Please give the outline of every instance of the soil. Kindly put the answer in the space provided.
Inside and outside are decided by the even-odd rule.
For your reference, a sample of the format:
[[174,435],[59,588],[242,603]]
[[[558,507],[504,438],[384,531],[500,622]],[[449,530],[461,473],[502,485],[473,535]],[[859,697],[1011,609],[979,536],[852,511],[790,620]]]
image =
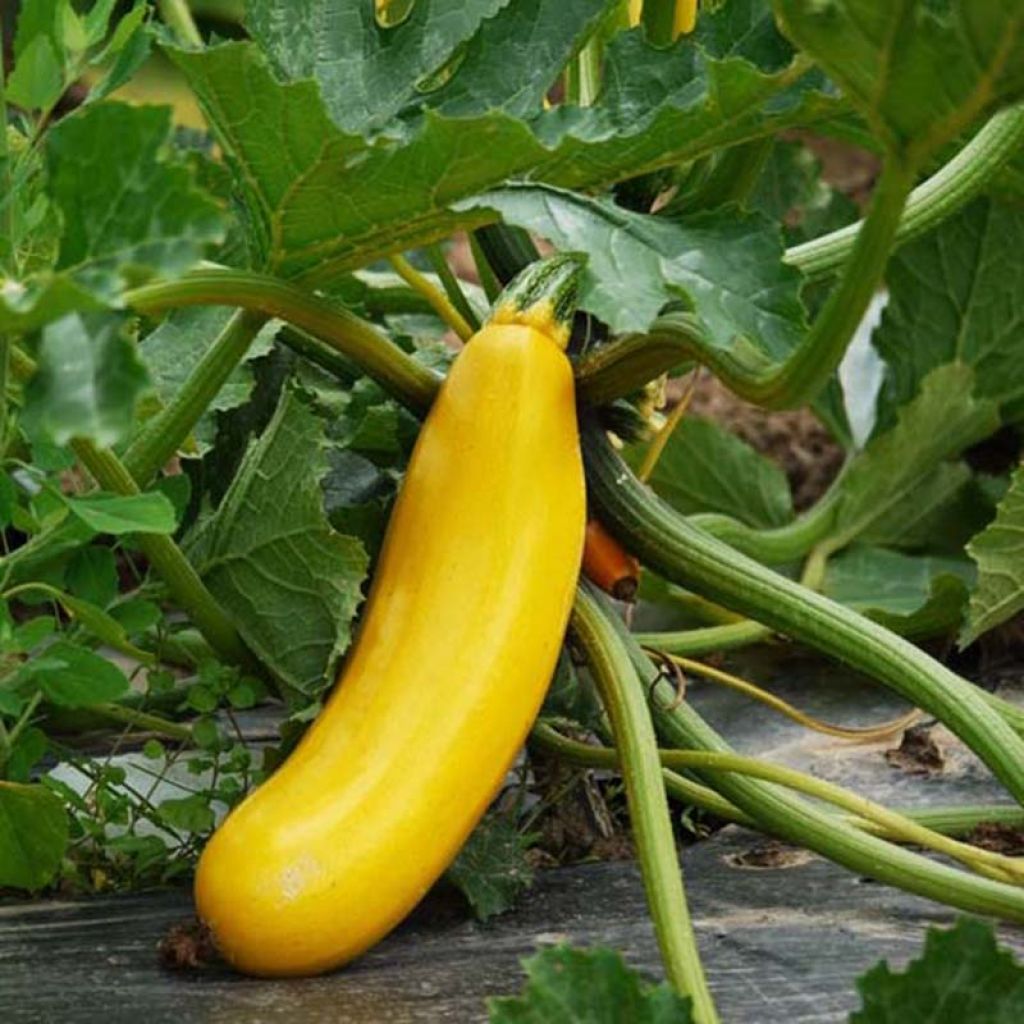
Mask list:
[[[801,511],[809,507],[821,496],[838,473],[843,461],[844,453],[812,411],[805,409],[778,412],[768,411],[744,401],[733,394],[719,381],[707,373],[700,373],[688,414],[713,419],[781,467],[789,480],[796,510]],[[668,403],[673,406],[688,385],[687,378],[669,382]]]
[[907,730],[903,735],[900,746],[885,752],[886,761],[893,767],[914,775],[928,776],[940,774],[945,766],[945,759],[928,726],[919,726]]

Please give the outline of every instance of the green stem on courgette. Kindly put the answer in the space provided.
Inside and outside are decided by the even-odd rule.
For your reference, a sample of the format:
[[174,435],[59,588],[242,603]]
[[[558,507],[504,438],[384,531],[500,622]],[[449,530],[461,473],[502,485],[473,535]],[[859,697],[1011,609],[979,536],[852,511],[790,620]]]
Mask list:
[[985,761],[1017,800],[1024,802],[1024,741],[970,684],[911,644],[881,626],[742,555],[696,527],[639,483],[590,417],[582,430],[590,497],[603,522],[637,557],[668,579],[833,656],[883,682],[913,704],[938,717]]
[[182,44],[196,48],[202,48],[204,44],[202,37],[193,18],[192,13],[186,0],[158,0],[158,5],[161,17],[165,23],[173,32]]
[[628,655],[620,645],[605,642],[607,631],[586,582],[579,588],[570,626],[583,647],[609,717],[618,748],[630,812],[648,902],[668,979],[681,994],[692,997],[695,1019],[702,1024],[715,1024],[718,1018],[702,967],[688,910],[651,716]]
[[445,293],[435,285],[400,254],[392,254],[389,258],[392,268],[410,287],[424,298],[442,321],[457,334],[461,340],[467,341],[475,331]]
[[123,455],[124,464],[138,484],[145,486],[173,456],[191,433],[196,424],[243,358],[268,318],[262,313],[239,310],[231,318],[203,355],[174,396],[156,415],[146,422]]
[[154,313],[181,306],[196,305],[220,305],[235,306],[285,320],[309,332],[359,363],[363,371],[412,408],[422,410],[428,408],[441,381],[436,374],[404,353],[371,324],[335,303],[271,275],[227,269],[205,269],[192,272],[176,280],[145,285],[124,293],[125,304],[139,311]]
[[[963,149],[939,170],[913,190],[905,206],[894,242],[901,245],[931,229],[978,195],[1002,166],[1024,145],[1024,104],[1017,104],[995,114]],[[785,255],[786,262],[798,267],[808,279],[814,280],[829,276],[840,268],[854,244],[860,227],[859,222],[788,249]]]
[[892,157],[887,162],[872,198],[871,207],[843,266],[841,279],[805,336],[783,362],[774,362],[748,339],[740,339],[728,348],[713,343],[692,313],[671,313],[659,318],[645,334],[629,335],[597,349],[580,361],[577,371],[581,396],[597,405],[627,394],[656,376],[692,359],[709,366],[738,396],[767,408],[784,408],[804,404],[814,398],[835,371],[882,278],[889,249],[899,224],[901,212],[913,182],[913,170]]
[[474,332],[482,326],[480,320],[467,298],[456,276],[452,270],[439,242],[426,246],[424,250],[450,301]]
[[635,634],[637,641],[646,647],[655,648],[670,654],[685,656],[693,656],[742,648],[770,639],[773,635],[771,628],[749,619],[738,622],[676,631],[642,632]]
[[[252,665],[253,659],[234,626],[181,550],[169,536],[157,534],[138,533],[135,539],[152,567],[163,580],[176,603],[189,617],[220,657],[231,664]],[[113,452],[98,447],[84,438],[71,441],[72,450],[100,486],[117,494],[133,496],[141,490],[127,469]]]

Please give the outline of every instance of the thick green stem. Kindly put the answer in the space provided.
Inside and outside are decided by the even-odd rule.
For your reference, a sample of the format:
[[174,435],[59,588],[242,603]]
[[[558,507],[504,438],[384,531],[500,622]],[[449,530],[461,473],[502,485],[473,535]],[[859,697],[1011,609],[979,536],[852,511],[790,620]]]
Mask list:
[[758,529],[729,516],[716,513],[701,513],[688,517],[691,523],[732,547],[764,564],[784,564],[800,560],[829,535],[834,524],[843,490],[834,483],[828,491],[814,506],[785,526],[772,529]]
[[473,329],[458,309],[450,300],[446,293],[439,289],[400,254],[392,254],[388,259],[397,274],[415,291],[420,294],[444,323],[456,333],[461,340],[466,341],[473,335]]
[[913,645],[875,623],[740,554],[694,526],[641,485],[592,420],[584,428],[584,448],[591,499],[603,522],[631,551],[666,578],[835,657],[885,683],[911,703],[938,717],[984,760],[1019,802],[1024,800],[1024,741],[971,685]]
[[[1024,144],[1024,104],[1018,104],[998,112],[957,155],[912,192],[904,209],[894,243],[900,245],[931,229],[979,194],[996,173]],[[839,269],[853,246],[861,225],[857,223],[786,250],[785,261],[799,268],[811,280],[827,277]]]
[[264,314],[238,310],[232,317],[198,362],[174,397],[160,412],[147,422],[124,454],[123,463],[138,484],[145,486],[178,450],[245,355],[254,339],[268,319]]
[[629,393],[656,376],[692,359],[706,365],[740,397],[767,408],[797,407],[813,399],[835,371],[882,278],[889,249],[900,220],[900,214],[913,181],[913,171],[892,158],[886,165],[873,197],[869,215],[861,226],[839,282],[805,337],[783,362],[772,362],[763,350],[742,339],[729,348],[713,343],[693,314],[673,313],[659,318],[645,335],[627,335],[614,343],[596,348],[576,367],[581,396],[597,405]]
[[[985,804],[914,809],[896,808],[892,813],[940,834],[957,836],[967,834],[983,823],[995,823],[1015,827],[1024,826],[1024,807],[1008,804]],[[722,819],[754,829],[771,832],[716,791],[668,769],[663,769],[666,789],[670,796],[684,804],[697,807]],[[531,734],[531,742],[548,752],[570,763],[586,767],[615,768],[619,764],[616,750],[567,738],[550,725],[540,721]],[[896,838],[883,826],[855,815],[844,815],[839,819],[861,830],[888,839]]]
[[[702,771],[735,773],[773,783],[815,798],[842,809],[854,818],[864,821],[870,829],[879,829],[889,840],[917,845],[960,861],[975,870],[996,872],[1002,880],[1024,881],[1024,863],[994,852],[960,842],[844,788],[787,767],[732,753],[701,750],[658,750],[661,766],[679,771]],[[609,766],[621,764],[621,749],[590,747],[601,752],[603,756],[611,755]]]
[[635,634],[637,640],[641,645],[676,655],[693,656],[742,648],[770,639],[774,632],[764,624],[748,619],[742,621],[720,625],[675,631],[655,632],[643,632]]
[[[150,563],[166,584],[170,593],[221,658],[231,663],[246,665],[252,664],[252,659],[234,626],[222,610],[181,550],[169,536],[139,533],[136,540]],[[97,447],[90,441],[77,439],[71,445],[77,456],[103,489],[124,495],[139,494],[139,488],[131,474],[112,452]]]
[[[192,565],[171,538],[163,535],[139,533],[136,540],[152,566],[164,581],[172,595],[220,657],[234,664],[253,665],[253,660],[235,628],[201,580]],[[124,465],[113,452],[99,448],[87,439],[76,439],[70,444],[76,455],[101,487],[118,494],[131,495],[140,493],[140,488]],[[12,348],[12,370],[22,380],[29,380],[36,371],[36,363],[18,348]]]
[[187,0],[157,0],[161,17],[165,23],[174,33],[182,44],[191,47],[202,48],[203,41],[191,13]]
[[702,1024],[714,1024],[718,1019],[700,961],[687,906],[653,725],[628,655],[619,644],[603,642],[608,633],[587,584],[580,588],[571,621],[572,630],[584,648],[615,735],[626,788],[632,827],[638,851],[648,903],[669,981],[680,993],[692,997],[696,1020]]
[[[854,871],[917,894],[971,912],[1024,922],[1024,889],[966,873],[871,836],[843,822],[838,816],[824,811],[774,785],[738,774],[697,770],[699,777],[759,823],[759,827],[798,845],[804,846]],[[673,748],[733,753],[726,743],[685,701],[678,704],[673,686],[664,681],[615,615],[601,602],[604,621],[628,651],[645,693],[649,698],[658,731]]]
[[449,264],[441,247],[437,242],[428,246],[424,250],[450,301],[474,331],[480,328],[481,322],[468,300]]
[[220,305],[235,306],[285,320],[311,333],[359,363],[365,372],[411,408],[422,410],[428,407],[441,381],[437,375],[404,353],[372,325],[337,304],[270,275],[224,269],[196,271],[174,281],[146,285],[125,293],[125,304],[140,311],[156,313],[180,306],[197,305]]

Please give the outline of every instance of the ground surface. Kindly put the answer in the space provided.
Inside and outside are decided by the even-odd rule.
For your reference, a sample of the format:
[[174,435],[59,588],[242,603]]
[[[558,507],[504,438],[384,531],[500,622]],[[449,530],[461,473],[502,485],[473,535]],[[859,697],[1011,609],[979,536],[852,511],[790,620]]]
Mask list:
[[[156,947],[172,925],[190,918],[187,892],[78,901],[0,904],[0,1022],[102,1022],[106,1024],[217,1024],[286,1021],[302,1024],[363,1024],[486,1020],[485,997],[516,992],[523,984],[519,960],[543,944],[563,939],[579,945],[606,944],[619,949],[636,965],[659,976],[658,958],[636,867],[616,861],[545,871],[519,909],[484,926],[445,914],[422,915],[349,969],[321,979],[283,982],[247,981],[218,968],[176,973],[161,966]],[[780,847],[734,827],[686,850],[683,863],[701,948],[723,1020],[731,1024],[842,1022],[857,1001],[852,981],[882,956],[900,964],[918,952],[927,925],[952,923],[953,912],[856,877],[815,857]],[[896,740],[858,747],[807,732],[729,693],[695,682],[688,696],[740,748],[834,779],[894,804],[917,805],[1001,799],[1001,794],[978,763],[941,730],[931,731],[932,752],[926,763],[886,755]],[[773,689],[823,717],[853,725],[883,721],[904,708],[895,697],[820,663],[764,658],[746,668]],[[1003,927],[1002,940],[1024,953],[1024,931]],[[1012,680],[1002,689],[1013,696]]]

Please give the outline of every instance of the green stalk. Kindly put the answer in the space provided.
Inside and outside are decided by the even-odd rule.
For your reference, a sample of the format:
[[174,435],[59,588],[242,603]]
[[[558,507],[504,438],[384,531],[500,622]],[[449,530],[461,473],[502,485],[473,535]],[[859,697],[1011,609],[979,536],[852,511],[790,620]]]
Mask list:
[[[1017,104],[996,113],[958,154],[912,192],[906,205],[895,238],[895,245],[901,245],[924,233],[954,213],[980,193],[998,171],[1024,144],[1024,104]],[[859,222],[786,250],[785,261],[800,269],[809,280],[816,280],[829,276],[837,271],[854,245],[860,226]]]
[[644,0],[641,19],[648,41],[657,46],[668,46],[673,42],[674,36],[675,8],[676,0]]
[[284,325],[278,334],[278,340],[294,352],[320,367],[346,385],[353,385],[362,375],[361,367],[355,362],[310,334],[291,325]]
[[[170,593],[221,658],[234,664],[253,665],[253,660],[234,626],[199,577],[192,565],[171,538],[164,535],[139,533],[136,541],[151,564],[164,581]],[[121,495],[140,494],[140,488],[119,458],[111,451],[99,448],[86,438],[71,441],[72,450],[102,488]],[[12,368],[18,379],[27,380],[36,372],[36,363],[18,348],[12,348]]]
[[167,405],[144,425],[123,456],[124,464],[138,484],[145,486],[179,449],[191,433],[200,418],[244,357],[252,342],[268,319],[264,314],[238,310],[232,317],[192,370],[182,386]]
[[882,278],[889,249],[899,224],[901,212],[913,182],[913,170],[891,158],[886,164],[874,194],[869,214],[862,224],[837,285],[807,334],[783,363],[772,362],[762,349],[741,342],[729,349],[713,344],[694,315],[675,313],[660,317],[645,335],[629,335],[588,355],[577,367],[581,395],[592,403],[601,404],[629,393],[647,381],[692,359],[706,365],[740,397],[769,409],[800,406],[815,397],[835,371]]
[[[171,538],[164,535],[139,533],[136,537],[139,546],[155,570],[164,581],[176,602],[189,617],[221,658],[233,664],[251,665],[253,660],[234,626],[199,577],[192,565]],[[122,495],[137,495],[141,491],[132,476],[114,453],[97,447],[90,441],[78,438],[70,444],[76,455],[103,489]]]
[[270,275],[225,269],[211,269],[192,272],[176,280],[146,285],[124,293],[125,304],[141,312],[156,313],[180,306],[199,305],[224,305],[238,307],[285,320],[313,334],[346,356],[357,361],[366,373],[408,406],[420,410],[428,408],[440,383],[437,375],[404,353],[372,325],[337,304]]
[[[1024,922],[1024,889],[966,873],[856,830],[836,815],[824,811],[774,785],[733,773],[718,773],[701,770],[695,774],[759,823],[759,827],[788,841],[810,849],[854,871],[936,901],[971,912]],[[628,652],[653,710],[657,730],[673,748],[733,753],[726,743],[686,702],[676,703],[674,687],[664,681],[621,623],[600,599],[606,631],[615,633]]]
[[415,291],[421,295],[440,319],[465,342],[473,335],[473,329],[458,309],[450,300],[447,294],[439,289],[400,254],[396,253],[389,256],[389,261],[397,274]]
[[764,564],[784,564],[800,560],[829,535],[833,527],[842,495],[838,479],[811,508],[785,526],[771,529],[758,529],[732,517],[717,513],[701,513],[688,517],[691,523],[732,547]]
[[157,0],[162,20],[173,32],[181,43],[189,47],[202,48],[204,44],[186,0]]
[[479,318],[470,304],[449,264],[439,243],[434,243],[427,246],[424,250],[450,301],[469,325],[473,331],[479,330],[481,323]]
[[493,304],[502,291],[502,283],[496,276],[490,265],[489,261],[478,240],[475,231],[469,235],[471,252],[481,285],[489,302]]
[[[1010,857],[960,842],[844,788],[787,767],[732,753],[703,750],[658,750],[660,765],[679,771],[710,771],[716,773],[733,773],[773,783],[818,799],[847,811],[852,818],[863,820],[869,829],[879,829],[889,840],[917,845],[957,860],[982,873],[996,872],[1002,881],[1024,882],[1024,862],[1016,862]],[[600,751],[605,758],[611,754],[609,768],[621,763],[621,749],[589,747]]]
[[654,648],[670,654],[689,656],[739,649],[770,639],[774,633],[769,627],[750,619],[721,625],[674,631],[635,633],[636,641],[645,647]]
[[529,234],[523,229],[508,224],[493,224],[477,228],[472,235],[472,239],[481,253],[497,282],[507,284],[528,265],[540,258],[538,251]]
[[579,589],[570,627],[587,652],[588,661],[609,716],[619,752],[632,823],[649,907],[668,978],[677,991],[692,998],[696,1019],[701,1024],[714,1024],[719,1021],[700,961],[685,896],[668,804],[665,793],[653,724],[630,659],[620,645],[604,642],[606,634],[598,607],[585,584]]
[[156,733],[180,742],[190,742],[192,738],[191,727],[153,714],[115,703],[102,703],[90,707],[91,711],[108,720],[133,727],[139,730]]
[[589,421],[584,428],[584,449],[590,497],[606,526],[637,556],[669,580],[688,587],[722,605],[818,649],[880,680],[912,703],[940,719],[983,759],[1018,801],[1024,801],[1024,741],[971,685],[916,647],[881,626],[746,557],[697,528],[645,488],[613,450],[598,427]]
[[[892,811],[903,818],[941,834],[954,836],[967,834],[983,823],[993,823],[1016,827],[1024,826],[1024,807],[1008,804],[983,804],[916,809],[910,808],[897,808]],[[666,788],[671,797],[686,805],[694,806],[726,821],[774,834],[714,790],[668,769],[662,769]],[[616,768],[619,763],[615,749],[585,743],[565,737],[550,725],[541,720],[531,733],[531,743],[570,763],[584,767]],[[855,815],[842,815],[839,820],[873,835],[890,839],[895,838],[885,827]]]
[[[618,769],[619,765],[618,752],[612,748],[595,746],[565,737],[551,725],[540,719],[535,725],[530,735],[530,744],[571,764],[586,767]],[[668,769],[662,769],[663,780],[667,794],[685,805],[696,807],[724,820],[754,829],[758,828],[757,822],[736,807],[714,790]]]

